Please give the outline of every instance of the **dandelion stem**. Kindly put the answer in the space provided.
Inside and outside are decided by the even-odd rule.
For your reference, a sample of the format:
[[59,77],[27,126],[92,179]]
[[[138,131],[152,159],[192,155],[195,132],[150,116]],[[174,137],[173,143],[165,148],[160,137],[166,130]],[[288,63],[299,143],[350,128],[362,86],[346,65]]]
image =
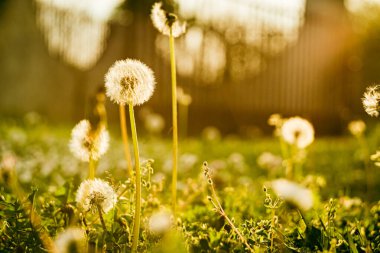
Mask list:
[[97,207],[99,215],[100,220],[103,228],[106,233],[107,231],[107,230],[103,216],[102,211],[102,210],[101,206],[98,204],[97,203]]
[[173,168],[172,173],[172,206],[174,217],[176,214],[176,200],[177,182],[178,150],[178,141],[177,110],[177,94],[176,75],[175,54],[174,43],[174,39],[172,31],[172,27],[170,27],[170,34],[169,38],[170,50],[171,74],[172,86],[172,113],[173,135],[173,153],[172,164]]
[[273,252],[274,240],[274,235],[275,219],[275,210],[273,207],[272,212],[271,228],[271,244],[270,249],[271,247],[271,252]]
[[122,138],[124,147],[124,152],[127,163],[129,176],[132,178],[132,161],[129,147],[128,138],[127,127],[126,123],[125,110],[125,105],[121,105],[120,103],[119,107],[119,111],[120,125],[122,134]]
[[90,179],[94,179],[95,177],[95,161],[90,155],[89,162],[89,171],[88,178]]
[[141,201],[141,176],[140,167],[139,154],[137,134],[133,106],[130,102],[129,107],[129,111],[131,127],[133,145],[134,149],[135,163],[135,168],[136,178],[135,182],[136,186],[135,201],[135,211],[134,218],[133,235],[132,248],[132,252],[136,252],[137,250],[138,243],[139,237],[140,223]]

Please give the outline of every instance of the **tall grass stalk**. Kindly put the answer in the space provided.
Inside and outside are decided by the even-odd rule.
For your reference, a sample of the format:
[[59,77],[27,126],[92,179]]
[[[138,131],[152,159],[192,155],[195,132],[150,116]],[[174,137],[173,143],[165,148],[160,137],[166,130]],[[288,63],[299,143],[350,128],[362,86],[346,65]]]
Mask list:
[[178,120],[177,111],[177,94],[176,73],[175,52],[174,43],[174,39],[173,34],[172,27],[170,27],[169,43],[170,49],[171,74],[172,86],[172,118],[173,136],[172,167],[172,204],[173,214],[176,215],[176,205],[177,183],[177,178],[178,156],[178,127],[177,118]]
[[241,241],[250,252],[255,252],[255,250],[249,245],[247,240],[245,237],[238,229],[227,215],[224,210],[220,202],[215,190],[214,186],[213,181],[209,173],[209,168],[207,162],[203,162],[203,170],[205,175],[208,183],[210,186],[212,196],[208,196],[208,200],[213,204],[215,211],[216,211],[225,219],[232,229],[237,235]]

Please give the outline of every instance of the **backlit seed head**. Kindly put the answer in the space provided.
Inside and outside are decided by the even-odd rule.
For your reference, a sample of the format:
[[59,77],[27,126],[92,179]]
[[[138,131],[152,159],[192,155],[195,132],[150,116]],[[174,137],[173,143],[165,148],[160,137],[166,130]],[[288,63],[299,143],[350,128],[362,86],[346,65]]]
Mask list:
[[158,234],[162,234],[168,231],[172,226],[174,222],[173,221],[173,217],[170,211],[166,210],[161,210],[157,212],[152,214],[152,215],[149,219],[148,224],[149,230],[153,233]]
[[172,29],[172,33],[173,37],[178,37],[184,33],[185,33],[186,29],[186,23],[184,22],[180,22],[177,17],[176,15],[167,12],[162,9],[162,2],[156,2],[152,7],[151,16],[152,22],[155,28],[163,34],[169,36],[170,34],[170,28]]
[[380,94],[379,90],[380,86],[378,85],[374,85],[376,86],[371,86],[367,88],[363,98],[362,99],[363,106],[367,114],[368,114],[373,117],[378,117],[379,115],[379,108]]
[[69,145],[70,150],[74,156],[83,161],[89,161],[90,159],[97,160],[103,155],[105,154],[108,149],[109,145],[109,134],[105,127],[101,127],[100,130],[94,130],[88,120],[81,120],[73,129],[71,135],[71,139]]
[[271,126],[280,127],[282,123],[283,119],[280,114],[274,114],[270,115],[270,116],[268,120],[268,124]]
[[294,205],[301,210],[306,211],[313,207],[314,201],[312,191],[298,184],[288,180],[284,179],[278,179],[271,182],[271,186],[274,192],[281,198],[285,201]]
[[305,119],[304,119],[300,117],[293,117],[288,119],[286,119],[281,128],[281,135],[284,140],[289,144],[294,145],[297,147],[301,149],[305,148],[311,144],[314,140],[314,129],[311,123]]
[[152,96],[155,86],[155,80],[153,72],[148,66],[137,60],[127,59],[125,60],[116,61],[113,66],[112,65],[105,76],[106,95],[114,102],[122,105],[127,104],[131,104],[134,106],[142,104],[148,100]]
[[112,209],[115,205],[117,201],[117,196],[114,190],[107,182],[100,179],[94,179],[92,180],[86,180],[82,182],[78,189],[76,196],[76,200],[78,207],[85,212],[92,211],[96,211],[98,206],[100,206],[103,212],[106,213]]
[[61,253],[84,252],[86,251],[86,234],[84,230],[79,228],[69,228],[64,231],[58,234],[55,240],[55,246],[57,250]]
[[351,134],[356,137],[361,137],[364,132],[366,128],[366,124],[361,120],[354,120],[356,121],[352,121],[348,124],[348,128]]

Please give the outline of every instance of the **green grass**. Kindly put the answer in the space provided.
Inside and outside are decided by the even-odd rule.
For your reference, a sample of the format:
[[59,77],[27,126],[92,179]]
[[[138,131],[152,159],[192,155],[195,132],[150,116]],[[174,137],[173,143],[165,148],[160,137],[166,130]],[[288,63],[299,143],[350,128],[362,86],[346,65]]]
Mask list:
[[[309,176],[309,185],[319,200],[311,211],[303,213],[303,220],[296,208],[284,203],[276,210],[277,222],[272,224],[273,215],[271,209],[265,206],[266,197],[263,187],[271,180],[268,171],[258,166],[257,159],[263,152],[270,152],[281,156],[278,140],[271,137],[258,137],[253,139],[227,138],[212,141],[199,138],[181,139],[179,144],[178,191],[178,218],[172,231],[159,235],[151,233],[147,227],[149,217],[162,207],[170,208],[171,156],[172,140],[145,135],[140,138],[141,160],[153,159],[153,174],[149,175],[148,170],[143,168],[143,187],[142,226],[139,251],[168,252],[244,252],[244,246],[223,217],[213,211],[213,206],[207,199],[210,189],[201,169],[203,161],[207,161],[213,172],[214,185],[225,212],[246,238],[249,244],[259,252],[310,252],[321,251],[332,252],[380,252],[380,236],[379,232],[380,216],[380,187],[380,171],[367,157],[376,151],[377,140],[376,131],[371,131],[368,137],[368,151],[361,149],[356,139],[350,136],[317,138],[308,150],[303,172],[304,177]],[[116,209],[105,216],[109,232],[104,232],[100,223],[89,214],[84,215],[94,222],[85,226],[75,203],[75,193],[81,181],[87,177],[87,165],[76,160],[67,148],[72,126],[60,126],[43,123],[35,123],[22,120],[2,119],[0,125],[0,150],[2,158],[11,153],[16,157],[17,179],[26,195],[20,200],[7,182],[6,173],[2,170],[0,205],[0,252],[24,251],[29,252],[44,252],[37,231],[43,229],[53,238],[67,227],[73,225],[85,228],[91,245],[103,246],[110,252],[129,251],[131,246],[131,232],[133,220],[133,185],[127,182],[127,174],[121,139],[118,129],[112,129],[110,149],[99,163],[96,176],[109,181],[119,192],[126,189],[123,199],[119,200]],[[30,212],[22,208],[28,197],[42,221],[42,228],[33,227],[30,222]],[[348,197],[358,197],[362,200],[361,204],[345,208]],[[367,187],[366,171],[371,173],[372,187]],[[325,187],[316,183],[316,176],[325,179]],[[271,231],[276,231],[272,249],[270,245]],[[279,177],[285,175],[281,169],[274,174]],[[277,199],[270,189],[271,199]],[[165,181],[158,180],[159,176],[165,176]],[[365,162],[369,162],[369,168],[365,168]]]

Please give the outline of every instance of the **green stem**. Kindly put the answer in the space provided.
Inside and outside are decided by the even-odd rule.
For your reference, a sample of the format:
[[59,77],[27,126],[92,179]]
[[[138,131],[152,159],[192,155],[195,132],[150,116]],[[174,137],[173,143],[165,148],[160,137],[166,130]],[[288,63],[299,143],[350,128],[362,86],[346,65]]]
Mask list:
[[137,250],[138,243],[139,237],[140,223],[141,207],[141,176],[140,167],[139,154],[137,134],[135,121],[133,105],[129,103],[129,111],[131,128],[133,145],[134,149],[135,163],[135,170],[136,176],[135,181],[136,185],[135,202],[135,211],[134,218],[133,235],[132,248],[132,252],[136,252]]
[[90,179],[94,179],[95,177],[95,162],[91,156],[90,155],[89,162],[89,173],[88,178]]
[[104,232],[107,232],[107,230],[104,219],[102,213],[102,209],[100,205],[98,203],[97,206],[99,216],[102,226],[104,230]]
[[170,34],[169,38],[170,50],[171,73],[172,87],[172,113],[173,135],[173,156],[172,161],[173,165],[172,176],[172,206],[174,217],[176,214],[176,203],[177,183],[177,172],[178,160],[177,162],[178,156],[178,137],[177,114],[177,95],[176,74],[175,57],[174,42],[174,38],[172,32],[172,28],[170,28]]
[[124,147],[124,152],[127,163],[129,176],[132,178],[132,161],[130,153],[128,138],[127,127],[126,123],[125,110],[125,106],[123,105],[119,105],[119,111],[120,125],[122,134],[122,138]]
[[274,234],[275,228],[274,230],[275,224],[275,209],[272,209],[272,213],[271,228],[271,244],[270,248],[271,248],[270,252],[275,252],[273,251],[274,241]]

